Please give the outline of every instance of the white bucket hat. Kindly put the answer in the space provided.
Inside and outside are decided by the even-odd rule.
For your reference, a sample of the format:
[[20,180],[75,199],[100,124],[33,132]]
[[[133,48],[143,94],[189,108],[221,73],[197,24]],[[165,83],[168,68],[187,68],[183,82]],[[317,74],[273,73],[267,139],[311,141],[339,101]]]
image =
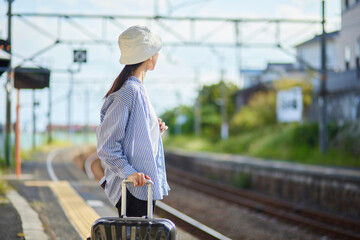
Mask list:
[[162,46],[162,42],[160,37],[152,32],[150,29],[145,26],[140,26],[136,25],[138,26],[133,26],[124,31],[118,38],[118,42],[121,53],[120,62],[121,64],[130,65],[139,63],[144,61],[155,55],[160,50]]

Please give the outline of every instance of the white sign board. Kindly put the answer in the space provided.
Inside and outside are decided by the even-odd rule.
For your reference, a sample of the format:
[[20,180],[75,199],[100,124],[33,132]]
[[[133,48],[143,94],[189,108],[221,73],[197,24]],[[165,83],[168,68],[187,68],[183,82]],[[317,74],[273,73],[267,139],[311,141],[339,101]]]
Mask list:
[[282,90],[277,92],[276,102],[277,112],[277,118],[278,122],[298,122],[302,120],[303,103],[302,96],[302,91],[301,87],[296,87],[286,90]]

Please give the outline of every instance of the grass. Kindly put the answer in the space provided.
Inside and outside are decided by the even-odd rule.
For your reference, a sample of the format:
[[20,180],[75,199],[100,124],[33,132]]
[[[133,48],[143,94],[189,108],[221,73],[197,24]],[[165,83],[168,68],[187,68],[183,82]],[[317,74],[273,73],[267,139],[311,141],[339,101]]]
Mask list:
[[[37,147],[34,149],[25,150],[21,150],[21,159],[22,161],[33,160],[33,157],[35,153],[40,152],[49,152],[54,149],[57,148],[62,147],[66,147],[71,145],[71,142],[67,141],[63,141],[55,140],[50,144],[46,143]],[[11,155],[12,157],[11,161],[11,165],[10,169],[15,167],[15,146],[13,146]],[[5,158],[1,157],[0,158],[0,168],[4,168],[5,169],[7,168]]]
[[6,194],[7,188],[8,188],[6,182],[4,180],[0,180],[0,195]]
[[[5,195],[9,187],[4,179],[0,178],[0,196],[3,195]],[[0,177],[6,170],[4,168],[0,168]],[[3,202],[1,199],[0,202]]]
[[47,143],[44,144],[39,146],[34,149],[25,150],[21,151],[21,159],[26,161],[27,160],[31,160],[34,153],[35,154],[37,152],[49,152],[56,148],[62,147],[66,147],[71,145],[72,144],[68,141],[64,141],[54,140],[53,141],[51,144]]
[[317,138],[316,134],[311,135],[298,125],[281,125],[269,126],[241,133],[226,140],[211,141],[204,138],[189,136],[168,136],[164,142],[167,149],[175,148],[179,148],[191,151],[200,151],[224,153],[237,154],[268,159],[280,160],[315,165],[321,165],[345,167],[360,167],[360,159],[343,149],[330,149],[324,156],[320,151],[316,141],[313,140]]
[[211,151],[211,147],[212,143],[202,138],[198,138],[193,136],[182,135],[175,137],[168,137],[164,139],[164,144],[170,148],[181,148],[185,149],[189,151]]

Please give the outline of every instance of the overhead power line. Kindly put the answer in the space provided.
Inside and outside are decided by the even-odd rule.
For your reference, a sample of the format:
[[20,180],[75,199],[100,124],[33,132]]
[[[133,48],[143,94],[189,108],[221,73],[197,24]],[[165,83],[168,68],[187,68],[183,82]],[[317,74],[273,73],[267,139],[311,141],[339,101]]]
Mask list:
[[13,13],[12,16],[19,17],[44,17],[67,18],[96,18],[119,19],[136,19],[153,20],[164,19],[162,20],[190,21],[194,20],[197,21],[218,21],[223,22],[221,21],[238,22],[266,22],[273,23],[271,22],[294,23],[321,23],[321,19],[295,19],[273,18],[234,18],[212,17],[192,17],[170,16],[156,16],[134,15],[111,15],[89,14],[68,14],[46,13]]
[[[283,40],[280,45],[281,35],[280,24],[302,24],[306,25],[321,24],[321,20],[317,19],[294,19],[272,18],[236,18],[214,17],[192,17],[170,16],[163,16],[157,15],[153,16],[139,15],[113,15],[91,14],[69,14],[47,13],[14,13],[10,16],[18,17],[24,22],[35,30],[49,38],[53,35],[39,26],[29,20],[23,20],[26,18],[57,18],[59,23],[56,28],[57,35],[53,44],[40,50],[24,61],[32,61],[37,57],[58,44],[75,45],[104,45],[111,46],[116,44],[116,41],[112,41],[108,40],[103,37],[97,36],[83,26],[76,22],[74,19],[102,19],[101,27],[106,29],[106,22],[108,21],[112,24],[122,29],[126,27],[118,21],[118,19],[125,20],[146,20],[151,21],[175,39],[174,41],[164,41],[164,46],[171,47],[204,47],[212,49],[216,47],[227,48],[237,48],[236,53],[239,55],[240,48],[281,48],[287,45]],[[63,19],[77,30],[83,34],[86,39],[65,39],[61,37],[62,19]],[[219,27],[228,28],[229,24],[234,33],[232,38],[227,41],[209,40],[219,32]],[[242,32],[246,24],[263,23],[265,26],[243,37]],[[214,24],[213,29],[197,37],[195,33],[203,31],[197,22],[219,22],[219,24]],[[170,21],[188,21],[189,30],[180,32],[172,27],[174,25]],[[255,41],[257,37],[264,33],[263,29],[271,29],[275,29],[275,33],[272,37],[266,38],[261,38],[261,42]],[[100,30],[96,32],[105,32],[105,29]],[[241,68],[240,61],[236,64]],[[305,63],[308,66],[313,69],[313,67]]]

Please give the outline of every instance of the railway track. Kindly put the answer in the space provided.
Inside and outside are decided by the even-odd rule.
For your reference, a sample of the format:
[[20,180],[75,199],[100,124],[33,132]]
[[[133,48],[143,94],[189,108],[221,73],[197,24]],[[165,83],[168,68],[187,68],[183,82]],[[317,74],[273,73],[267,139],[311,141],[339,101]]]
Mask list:
[[307,208],[258,193],[243,189],[233,188],[187,172],[176,168],[172,166],[167,165],[168,179],[173,182],[204,193],[253,210],[278,218],[278,219],[298,225],[304,226],[333,237],[343,239],[360,239],[360,222],[342,217],[330,214],[313,209]]

